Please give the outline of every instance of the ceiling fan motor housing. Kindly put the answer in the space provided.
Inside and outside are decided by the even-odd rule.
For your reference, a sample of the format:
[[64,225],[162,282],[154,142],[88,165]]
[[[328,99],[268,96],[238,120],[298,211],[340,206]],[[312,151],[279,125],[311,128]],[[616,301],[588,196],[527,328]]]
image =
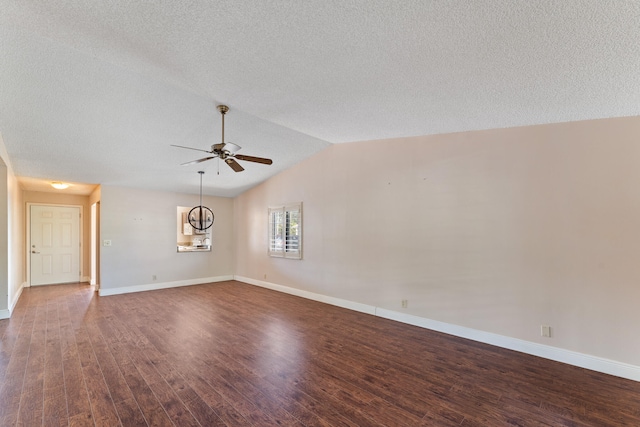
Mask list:
[[189,149],[206,152],[210,154],[214,154],[214,156],[209,156],[181,164],[184,166],[199,163],[219,157],[236,172],[240,172],[245,169],[234,159],[269,165],[272,165],[272,159],[236,154],[242,147],[230,142],[225,143],[225,127],[224,116],[229,111],[229,107],[225,105],[218,105],[217,108],[220,112],[222,117],[222,136],[221,143],[211,145],[211,151],[196,149],[196,148],[174,145],[176,147]]

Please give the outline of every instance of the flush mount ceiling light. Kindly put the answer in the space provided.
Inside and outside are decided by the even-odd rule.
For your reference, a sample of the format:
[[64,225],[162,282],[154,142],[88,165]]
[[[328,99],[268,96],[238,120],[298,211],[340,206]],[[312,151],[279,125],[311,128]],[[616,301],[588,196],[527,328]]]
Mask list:
[[69,184],[57,181],[58,182],[51,182],[51,186],[56,189],[61,190],[65,189],[69,187]]

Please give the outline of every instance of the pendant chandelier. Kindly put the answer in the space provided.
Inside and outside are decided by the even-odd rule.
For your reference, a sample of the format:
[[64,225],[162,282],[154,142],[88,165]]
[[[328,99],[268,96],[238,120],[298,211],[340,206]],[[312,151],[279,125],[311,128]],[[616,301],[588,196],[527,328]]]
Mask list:
[[214,219],[214,214],[209,208],[202,205],[202,176],[204,173],[204,171],[197,171],[200,175],[200,204],[189,211],[188,217],[188,221],[191,226],[196,230],[202,232],[208,229],[212,226]]

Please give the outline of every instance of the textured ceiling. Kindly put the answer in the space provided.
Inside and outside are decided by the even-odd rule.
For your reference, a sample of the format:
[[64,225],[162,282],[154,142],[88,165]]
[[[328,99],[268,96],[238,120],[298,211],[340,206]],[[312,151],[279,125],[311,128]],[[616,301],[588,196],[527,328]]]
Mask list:
[[[24,177],[197,193],[200,168],[205,170],[204,184],[207,195],[234,196],[334,143],[640,114],[640,2],[619,0],[515,1],[340,0],[304,1],[188,1],[162,0],[151,2],[77,0],[57,1],[0,0],[0,130],[15,173]],[[216,160],[183,168],[178,164],[200,157],[198,152],[169,147],[173,143],[205,149],[220,140],[220,119],[215,106],[221,102],[231,106],[226,122],[226,139],[243,147],[242,154],[273,158],[274,166],[242,162],[247,171],[235,173]]]

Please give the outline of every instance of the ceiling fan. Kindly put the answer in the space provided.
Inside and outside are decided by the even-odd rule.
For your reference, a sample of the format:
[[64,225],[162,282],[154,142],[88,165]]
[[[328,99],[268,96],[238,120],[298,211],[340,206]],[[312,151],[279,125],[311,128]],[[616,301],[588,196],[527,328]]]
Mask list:
[[272,164],[272,159],[236,154],[241,148],[240,146],[229,142],[225,143],[224,138],[224,120],[225,114],[229,111],[229,107],[225,105],[218,105],[217,108],[220,112],[222,116],[222,142],[217,144],[212,145],[210,151],[189,147],[171,144],[171,146],[205,152],[214,155],[180,164],[183,166],[199,163],[216,158],[220,158],[236,172],[240,172],[245,169],[234,159],[270,165]]

